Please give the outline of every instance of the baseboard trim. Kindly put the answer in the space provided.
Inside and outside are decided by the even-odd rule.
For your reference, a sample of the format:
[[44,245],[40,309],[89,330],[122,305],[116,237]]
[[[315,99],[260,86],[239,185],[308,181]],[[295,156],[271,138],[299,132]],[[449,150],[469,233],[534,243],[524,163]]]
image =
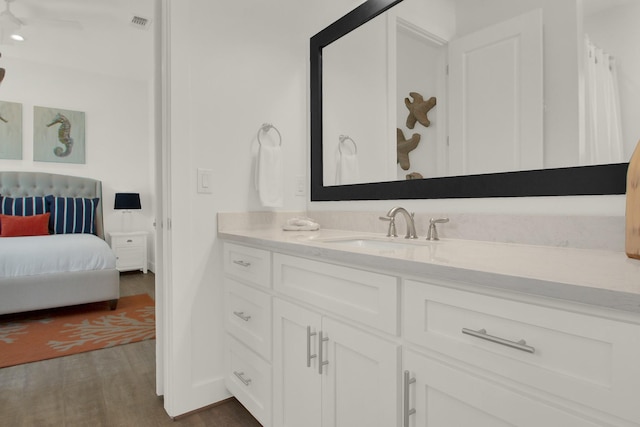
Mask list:
[[230,401],[235,399],[236,398],[232,396],[227,398],[200,408],[196,409],[180,415],[174,417],[170,417],[175,421],[178,421],[183,419],[189,416],[202,411],[205,411],[212,408],[226,403]]

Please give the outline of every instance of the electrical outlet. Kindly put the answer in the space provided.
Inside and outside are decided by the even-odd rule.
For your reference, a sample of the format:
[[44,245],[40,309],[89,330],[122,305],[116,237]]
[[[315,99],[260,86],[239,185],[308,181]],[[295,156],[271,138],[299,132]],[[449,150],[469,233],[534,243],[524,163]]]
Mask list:
[[295,195],[298,196],[304,196],[306,193],[305,189],[306,185],[306,180],[304,175],[301,175],[296,177],[295,184]]

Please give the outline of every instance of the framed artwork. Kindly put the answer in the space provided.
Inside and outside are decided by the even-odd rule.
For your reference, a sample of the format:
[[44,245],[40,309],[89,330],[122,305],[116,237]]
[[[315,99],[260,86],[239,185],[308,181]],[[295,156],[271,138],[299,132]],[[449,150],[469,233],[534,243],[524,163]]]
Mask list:
[[22,104],[11,102],[0,101],[0,159],[13,159],[22,160]]
[[35,106],[34,111],[34,161],[40,161],[85,164],[85,113],[82,112]]

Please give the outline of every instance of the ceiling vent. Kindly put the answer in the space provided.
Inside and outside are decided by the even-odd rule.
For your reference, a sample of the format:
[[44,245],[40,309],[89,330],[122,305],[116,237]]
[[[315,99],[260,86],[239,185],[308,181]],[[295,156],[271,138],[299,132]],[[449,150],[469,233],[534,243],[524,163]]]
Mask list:
[[132,17],[131,21],[130,21],[133,26],[139,29],[147,29],[150,23],[150,19],[135,15],[135,16]]

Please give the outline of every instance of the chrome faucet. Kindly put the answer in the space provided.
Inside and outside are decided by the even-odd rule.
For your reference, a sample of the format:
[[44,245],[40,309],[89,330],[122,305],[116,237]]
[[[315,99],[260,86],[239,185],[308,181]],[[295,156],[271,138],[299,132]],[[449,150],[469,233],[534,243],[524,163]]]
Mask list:
[[449,218],[444,217],[446,218],[437,218],[439,219],[430,218],[430,222],[426,239],[432,241],[439,240],[439,239],[436,226],[437,223],[445,223],[449,222]]
[[399,212],[404,216],[407,227],[407,232],[404,238],[411,239],[416,239],[418,238],[416,233],[414,219],[414,213],[410,213],[405,209],[401,207],[394,207],[387,213],[386,217],[380,217],[380,219],[390,221],[389,230],[387,236],[392,237],[397,237],[395,226],[395,215]]

